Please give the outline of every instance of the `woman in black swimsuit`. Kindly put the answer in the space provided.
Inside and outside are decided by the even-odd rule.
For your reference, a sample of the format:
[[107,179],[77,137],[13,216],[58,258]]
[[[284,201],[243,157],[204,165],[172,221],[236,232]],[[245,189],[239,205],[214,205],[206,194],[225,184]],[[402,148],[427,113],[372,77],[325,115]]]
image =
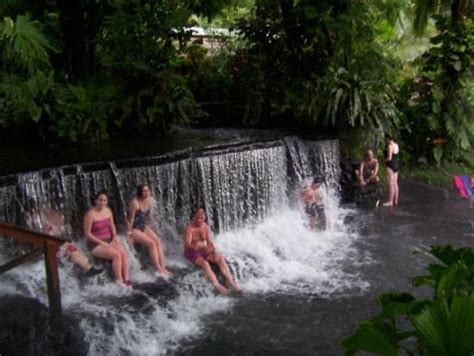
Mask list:
[[129,206],[128,223],[128,231],[129,241],[131,244],[136,243],[143,245],[147,248],[151,259],[157,272],[167,276],[171,274],[164,266],[164,256],[162,244],[158,236],[149,226],[151,218],[152,206],[151,199],[151,192],[149,186],[145,184],[142,184],[137,187],[137,196],[131,202]]
[[385,158],[387,169],[388,198],[387,201],[382,205],[389,206],[398,205],[399,189],[398,184],[399,160],[399,147],[397,143],[395,143],[394,139],[391,135],[387,134],[385,136],[387,145],[386,152],[386,160]]

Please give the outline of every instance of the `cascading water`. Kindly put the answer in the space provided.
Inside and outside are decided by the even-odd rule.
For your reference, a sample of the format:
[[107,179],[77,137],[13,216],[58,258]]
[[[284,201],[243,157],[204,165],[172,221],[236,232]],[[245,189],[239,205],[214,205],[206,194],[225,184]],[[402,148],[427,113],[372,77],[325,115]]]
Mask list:
[[[81,248],[85,247],[81,231],[82,217],[89,204],[87,196],[106,188],[120,231],[124,231],[126,203],[133,196],[136,185],[146,182],[150,184],[156,204],[156,227],[166,248],[166,263],[176,273],[170,282],[157,282],[146,254],[127,245],[125,236],[119,235],[129,253],[131,264],[131,277],[137,287],[128,289],[113,283],[107,273],[85,280],[78,277],[66,261],[60,271],[63,308],[80,319],[80,328],[85,332],[90,354],[156,354],[171,353],[186,342],[190,342],[206,332],[206,316],[231,310],[236,299],[216,295],[202,274],[187,263],[182,256],[182,232],[193,210],[198,206],[205,206],[212,228],[218,232],[215,238],[217,249],[225,256],[245,294],[262,295],[267,293],[308,295],[323,298],[328,296],[359,293],[367,287],[352,267],[367,262],[367,256],[360,256],[353,246],[357,236],[346,231],[344,224],[345,210],[338,206],[339,161],[337,141],[305,141],[292,137],[263,144],[237,145],[233,147],[217,148],[172,159],[162,157],[129,161],[64,167],[19,175],[16,180],[9,178],[0,190],[0,220],[17,224],[29,223],[30,227],[39,230],[43,228],[39,210],[48,207],[63,211],[66,216],[68,237],[76,241]],[[302,186],[315,174],[324,176],[326,184],[326,213],[329,223],[327,231],[317,232],[308,230],[302,209],[295,200]],[[21,293],[46,303],[44,264],[40,261],[13,269],[1,276],[0,294]]]

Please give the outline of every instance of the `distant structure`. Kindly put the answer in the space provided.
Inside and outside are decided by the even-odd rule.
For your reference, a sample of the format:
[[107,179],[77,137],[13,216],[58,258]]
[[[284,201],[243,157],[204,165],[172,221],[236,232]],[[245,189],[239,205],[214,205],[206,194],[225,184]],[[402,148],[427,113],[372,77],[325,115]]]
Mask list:
[[218,52],[222,49],[223,45],[227,40],[236,36],[236,32],[225,28],[209,28],[207,29],[202,27],[195,26],[186,28],[187,31],[192,31],[191,40],[192,43],[198,44],[202,45],[208,49],[210,54],[213,54]]

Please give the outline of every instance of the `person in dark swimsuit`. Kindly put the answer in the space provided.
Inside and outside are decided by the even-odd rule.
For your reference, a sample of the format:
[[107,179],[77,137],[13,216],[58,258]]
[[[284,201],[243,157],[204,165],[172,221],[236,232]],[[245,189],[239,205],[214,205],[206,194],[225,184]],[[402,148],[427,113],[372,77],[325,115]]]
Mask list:
[[129,264],[127,254],[121,243],[117,238],[116,230],[111,209],[107,206],[108,200],[106,192],[101,192],[93,197],[94,207],[87,212],[84,218],[84,233],[87,239],[87,244],[91,254],[95,257],[112,261],[112,265],[114,276],[117,282],[130,286],[129,275]]
[[392,136],[387,133],[385,137],[387,145],[385,153],[386,151],[386,156],[385,160],[387,168],[387,174],[388,196],[387,201],[382,205],[387,206],[391,206],[398,205],[399,192],[398,181],[398,173],[400,168],[399,159],[399,147]]
[[[392,153],[392,159],[386,162],[386,166],[392,170],[392,172],[396,173],[398,172],[400,167],[399,164],[399,159],[398,154]],[[387,154],[388,156],[388,153]]]
[[145,212],[140,209],[139,209],[135,211],[135,217],[133,223],[133,229],[137,229],[143,232],[145,231],[147,224],[147,223],[150,219],[150,209],[146,210]]
[[131,244],[136,243],[145,246],[148,250],[149,255],[153,263],[156,272],[167,277],[171,275],[171,272],[166,269],[164,259],[163,247],[159,237],[149,226],[152,213],[152,206],[153,206],[150,187],[146,184],[142,184],[137,187],[136,197],[130,202],[128,213],[128,229],[129,243]]

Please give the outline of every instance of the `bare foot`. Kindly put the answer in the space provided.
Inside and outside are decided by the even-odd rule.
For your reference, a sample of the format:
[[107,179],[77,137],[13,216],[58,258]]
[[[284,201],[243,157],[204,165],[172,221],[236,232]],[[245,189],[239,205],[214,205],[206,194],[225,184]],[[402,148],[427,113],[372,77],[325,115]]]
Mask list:
[[384,206],[393,206],[393,204],[389,202],[387,202],[382,205]]
[[159,274],[166,278],[172,277],[173,273],[166,269],[162,269],[159,271],[157,271],[157,274]]
[[216,284],[215,286],[219,293],[223,294],[224,295],[228,295],[230,292],[230,290],[219,284]]
[[238,294],[242,293],[242,291],[238,285],[233,285],[232,288],[233,292]]
[[166,280],[168,280],[172,275],[172,273],[166,270],[161,270],[163,271],[155,271],[155,275],[156,277],[160,277]]

